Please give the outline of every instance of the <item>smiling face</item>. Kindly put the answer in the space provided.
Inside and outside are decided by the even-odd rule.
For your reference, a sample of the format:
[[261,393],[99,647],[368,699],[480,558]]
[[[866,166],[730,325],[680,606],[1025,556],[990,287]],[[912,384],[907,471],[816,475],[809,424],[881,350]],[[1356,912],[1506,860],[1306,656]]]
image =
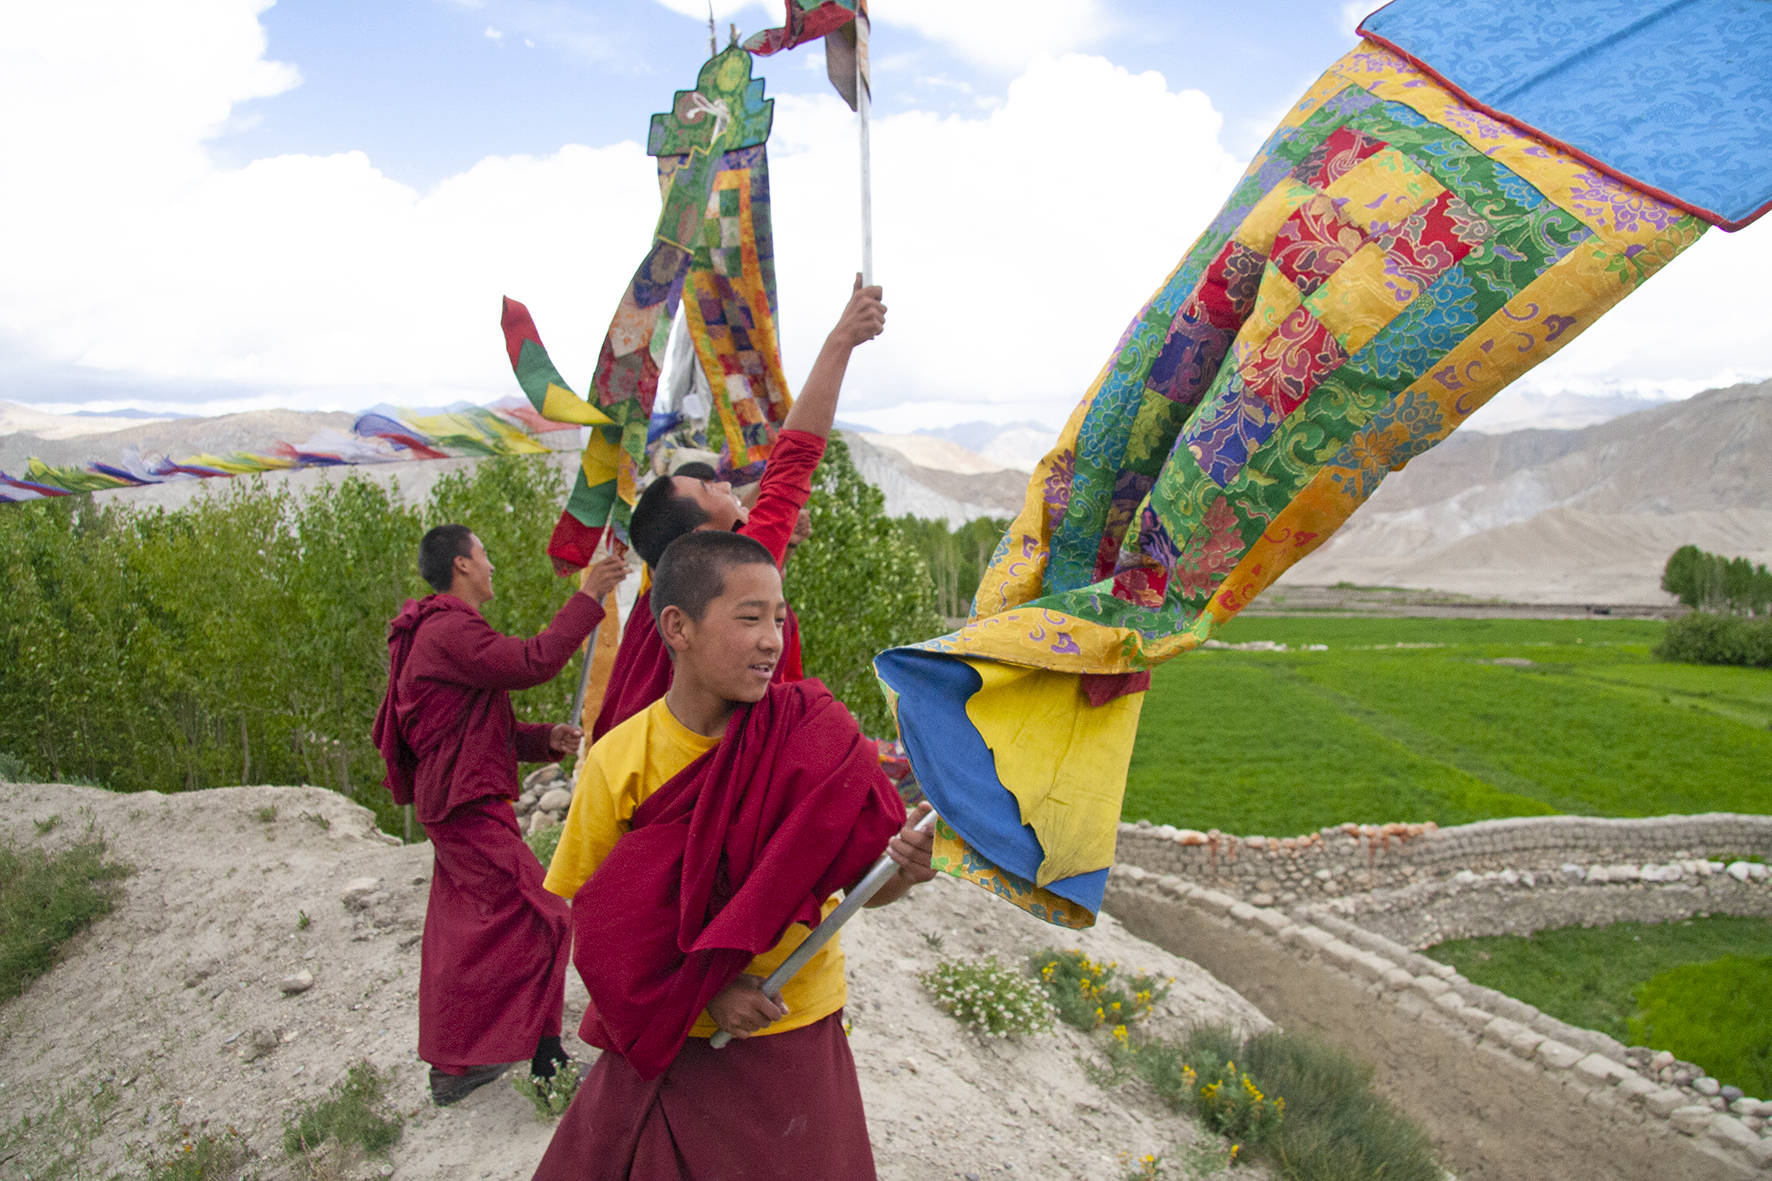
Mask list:
[[492,579],[494,568],[480,540],[475,536],[470,535],[470,553],[465,556],[458,556],[454,562],[455,577],[450,593],[477,608],[493,598]]
[[699,528],[728,531],[746,522],[749,512],[734,494],[729,483],[686,476],[676,476],[672,478],[672,493],[695,503],[708,518]]
[[768,561],[728,565],[721,571],[722,587],[697,620],[675,605],[661,611],[657,625],[674,658],[672,694],[686,696],[685,705],[717,710],[762,699],[783,651],[782,631],[787,609],[778,570]]

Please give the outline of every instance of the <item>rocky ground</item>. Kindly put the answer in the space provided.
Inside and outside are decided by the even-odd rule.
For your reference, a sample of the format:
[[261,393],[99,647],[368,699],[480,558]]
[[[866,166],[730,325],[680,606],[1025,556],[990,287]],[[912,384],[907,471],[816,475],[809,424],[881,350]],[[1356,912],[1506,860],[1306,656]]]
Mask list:
[[[61,964],[0,1010],[0,1176],[40,1176],[60,1159],[65,1177],[137,1176],[193,1136],[235,1128],[257,1155],[244,1174],[262,1179],[294,1175],[279,1146],[288,1113],[326,1092],[360,1058],[391,1072],[406,1131],[388,1161],[364,1162],[335,1176],[499,1179],[528,1177],[552,1130],[508,1084],[491,1085],[445,1112],[428,1104],[424,1066],[416,1058],[416,976],[431,857],[427,846],[400,846],[373,829],[366,811],[325,789],[255,786],[163,796],[54,785],[0,785],[0,834],[21,845],[64,846],[93,829],[132,870],[115,911],[70,944]],[[1083,934],[1052,929],[966,885],[941,879],[896,906],[865,915],[846,932],[855,1052],[882,1178],[1125,1178],[1142,1154],[1206,1158],[1211,1138],[1134,1087],[1098,1088],[1081,1064],[1095,1054],[1089,1039],[1068,1029],[1017,1041],[981,1041],[935,1007],[916,978],[942,958],[990,955],[1016,963],[1041,946],[1075,947],[1133,969],[1175,976],[1175,986],[1153,1019],[1173,1031],[1192,1023],[1268,1024],[1255,1008],[1192,964],[1129,935],[1111,916]],[[583,989],[569,975],[568,1026],[583,1012]],[[568,1038],[583,1059],[594,1053]]]

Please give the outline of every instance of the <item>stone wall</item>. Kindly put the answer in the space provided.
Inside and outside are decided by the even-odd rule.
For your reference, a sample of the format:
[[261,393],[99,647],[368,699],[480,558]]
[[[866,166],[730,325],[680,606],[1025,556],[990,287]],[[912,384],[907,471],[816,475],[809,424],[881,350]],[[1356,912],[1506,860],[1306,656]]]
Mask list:
[[[1448,828],[1427,824],[1345,825],[1298,837],[1237,836],[1139,823],[1120,825],[1118,860],[1235,890],[1261,905],[1290,905],[1403,886],[1465,873],[1568,874],[1570,866],[1580,867],[1584,881],[1596,866],[1604,871],[1595,881],[1641,880],[1644,862],[1670,882],[1715,875],[1750,855],[1772,860],[1772,816],[1710,814],[1639,819],[1609,819],[1563,816],[1510,818]],[[1764,882],[1765,865],[1742,871]]]
[[1618,1181],[1772,1176],[1771,1103],[1731,1095],[1695,1068],[1625,1048],[1600,1033],[1571,1027],[1378,935],[1331,916],[1302,918],[1121,861],[1111,876],[1105,905],[1131,932],[1194,960],[1288,1028],[1310,1030],[1374,1065],[1379,1090],[1426,1126],[1444,1160],[1463,1181],[1529,1181],[1587,1175]]
[[[1709,914],[1772,916],[1772,870],[1756,859],[1772,856],[1772,816],[1712,814],[1621,820],[1572,817],[1513,818],[1442,829],[1434,825],[1347,825],[1296,838],[1242,837],[1139,823],[1121,826],[1109,908],[1136,930],[1129,913],[1147,915],[1156,931],[1184,932],[1198,946],[1163,944],[1201,964],[1280,1020],[1334,1028],[1334,1015],[1312,1010],[1311,995],[1344,995],[1374,1023],[1394,1022],[1396,1006],[1539,1072],[1554,1094],[1573,1088],[1583,1100],[1612,1111],[1591,1134],[1614,1137],[1620,1127],[1648,1126],[1655,1152],[1639,1142],[1631,1160],[1672,1160],[1696,1150],[1712,1164],[1684,1175],[1737,1175],[1731,1168],[1772,1172],[1772,1104],[1718,1083],[1693,1064],[1566,1024],[1515,999],[1474,984],[1417,951],[1446,939],[1631,920],[1653,922]],[[1250,972],[1250,964],[1276,960],[1274,943],[1320,978],[1285,979],[1293,968]],[[1440,1112],[1451,1139],[1480,1144],[1480,1129]],[[1563,1134],[1546,1126],[1539,1131],[1548,1152]],[[1335,981],[1350,974],[1363,988],[1350,992]],[[1290,1016],[1267,1005],[1296,1005]]]

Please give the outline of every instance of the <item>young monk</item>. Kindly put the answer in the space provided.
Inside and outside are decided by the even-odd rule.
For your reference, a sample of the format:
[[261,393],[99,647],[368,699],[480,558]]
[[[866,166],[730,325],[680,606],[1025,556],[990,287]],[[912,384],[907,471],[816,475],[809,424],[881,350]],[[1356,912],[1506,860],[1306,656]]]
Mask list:
[[[804,514],[814,472],[826,448],[844,375],[852,350],[883,332],[886,309],[878,286],[863,287],[858,275],[848,304],[820,351],[799,397],[786,416],[762,478],[755,505],[747,510],[725,482],[683,474],[659,477],[650,484],[636,503],[630,522],[630,538],[635,552],[654,569],[667,546],[681,535],[696,530],[737,531],[762,543],[779,566],[792,546],[807,536]],[[593,741],[661,697],[671,680],[671,663],[658,634],[644,593],[629,618],[613,664],[601,708],[592,726]],[[798,680],[803,674],[797,622],[790,611],[785,622],[783,654],[776,667],[778,680]]]
[[[841,948],[834,938],[774,997],[758,984],[835,905],[834,892],[854,884],[884,849],[900,867],[869,905],[884,905],[931,876],[931,835],[913,830],[927,806],[910,819],[848,711],[815,679],[774,684],[787,609],[774,556],[756,541],[738,534],[697,531],[674,541],[658,566],[651,594],[658,630],[676,668],[667,694],[593,746],[546,881],[547,889],[572,898],[575,962],[592,998],[580,1034],[604,1051],[576,1093],[535,1176],[540,1181],[595,1181],[712,1178],[873,1178],[874,1166],[854,1067],[841,1021],[846,992]],[[719,1051],[706,1040],[721,1028],[737,1039]]]
[[511,802],[519,795],[518,761],[554,761],[575,750],[583,735],[577,726],[518,723],[507,692],[544,683],[558,673],[604,615],[599,602],[626,574],[625,558],[609,557],[592,566],[581,590],[572,595],[543,632],[530,640],[498,634],[480,612],[492,596],[493,566],[478,538],[459,524],[433,528],[420,542],[419,572],[438,593],[406,604],[390,625],[389,685],[374,725],[374,740],[387,765],[386,783],[399,804],[413,804],[434,849],[434,868],[422,945],[419,990],[419,1053],[429,1064],[433,1102],[446,1107],[500,1075],[511,1062],[529,1058],[533,1073],[546,1077],[566,1058],[560,1039],[569,929],[568,908],[542,888],[543,869],[519,834]]

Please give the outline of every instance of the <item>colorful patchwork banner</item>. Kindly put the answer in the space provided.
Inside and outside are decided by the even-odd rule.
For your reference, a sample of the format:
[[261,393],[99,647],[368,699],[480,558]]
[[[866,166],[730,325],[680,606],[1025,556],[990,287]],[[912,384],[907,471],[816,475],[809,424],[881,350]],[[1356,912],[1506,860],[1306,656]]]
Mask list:
[[[522,304],[506,298],[502,323],[513,371],[538,413],[589,427],[591,434],[575,484],[547,550],[562,572],[587,566],[606,527],[623,534],[646,462],[648,426],[671,321],[703,237],[709,203],[727,155],[765,142],[772,117],[772,101],[763,98],[763,81],[751,79],[749,54],[733,46],[702,66],[695,90],[677,92],[671,111],[653,117],[648,147],[650,155],[681,158],[667,170],[661,164],[664,204],[651,246],[625,292],[600,351],[589,402],[572,392],[548,357],[529,312]],[[726,310],[722,305],[714,318],[724,325]]]
[[274,440],[265,452],[237,451],[225,455],[143,456],[137,448],[127,448],[116,463],[95,461],[82,466],[51,466],[36,458],[29,459],[24,477],[17,480],[0,473],[0,503],[139,486],[189,478],[220,478],[309,467],[375,464],[423,459],[546,453],[556,449],[546,436],[566,428],[540,418],[526,407],[504,403],[490,408],[462,405],[441,412],[421,413],[384,406],[358,417],[349,436],[333,429],[320,430],[299,445]]
[[1440,441],[1499,390],[1567,343],[1701,235],[1699,220],[1469,105],[1399,55],[1366,41],[1330,69],[1283,120],[1214,221],[1135,319],[1032,482],[981,583],[970,621],[956,633],[882,654],[876,663],[917,773],[941,817],[936,864],[1058,924],[1087,926],[1100,906],[1148,669],[1196,647],[1294,563],[1325,541],[1392,471]]

